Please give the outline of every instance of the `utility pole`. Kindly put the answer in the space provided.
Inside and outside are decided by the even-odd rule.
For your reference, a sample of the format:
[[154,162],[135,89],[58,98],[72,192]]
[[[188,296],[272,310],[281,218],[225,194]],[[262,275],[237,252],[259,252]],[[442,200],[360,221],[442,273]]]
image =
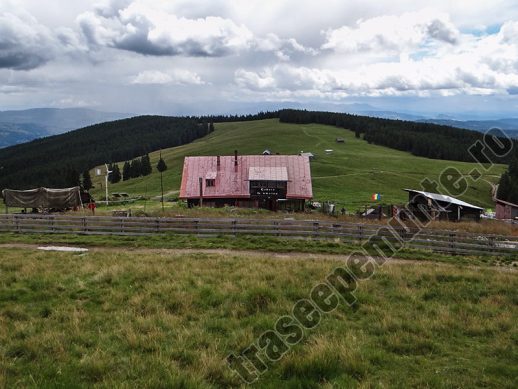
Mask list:
[[165,209],[164,204],[164,197],[163,178],[163,173],[166,169],[167,171],[167,166],[162,158],[162,155],[160,150],[160,157],[159,161],[157,165],[157,169],[160,173],[161,191],[161,195],[162,211],[164,212]]
[[162,210],[164,213],[165,208],[164,207],[164,196],[163,179],[163,173],[161,170],[160,174],[161,182],[161,196]]
[[112,171],[110,171],[107,164],[105,164],[106,170],[105,180],[106,200],[106,205],[108,208],[109,202],[108,195],[109,197],[108,188],[108,178],[110,173],[112,173]]

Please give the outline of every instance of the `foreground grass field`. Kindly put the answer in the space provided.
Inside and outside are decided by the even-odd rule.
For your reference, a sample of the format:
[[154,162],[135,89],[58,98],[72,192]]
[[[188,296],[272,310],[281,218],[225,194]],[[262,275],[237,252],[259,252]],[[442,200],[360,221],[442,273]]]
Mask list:
[[[303,125],[280,123],[276,119],[258,121],[216,124],[214,132],[209,135],[190,144],[161,151],[169,169],[164,175],[167,197],[172,198],[178,196],[184,157],[200,155],[232,155],[236,148],[240,154],[260,154],[266,149],[283,154],[297,154],[301,151],[312,152],[318,156],[311,164],[314,196],[318,200],[333,200],[350,211],[354,211],[370,203],[372,193],[381,193],[384,204],[403,203],[409,198],[402,188],[420,188],[421,179],[428,178],[437,181],[441,172],[448,167],[455,167],[465,175],[478,165],[472,163],[432,160],[414,156],[409,153],[401,152],[384,147],[368,144],[365,140],[355,138],[353,132],[335,127],[315,124]],[[491,200],[491,183],[497,182],[505,167],[501,166],[494,166],[475,182],[470,181],[469,189],[462,199],[480,206],[493,208],[494,204]],[[134,179],[109,186],[111,192],[127,192],[131,194],[152,197],[159,195],[160,189],[160,177],[155,168],[153,175],[143,178]],[[104,177],[94,177],[95,190],[94,195],[98,198],[103,197]],[[153,166],[157,165],[159,152],[150,154]],[[339,144],[334,141],[338,137],[345,138],[345,143]],[[325,149],[332,149],[334,153],[327,155]]]
[[[196,388],[236,387],[243,384],[226,366],[224,357],[251,344],[262,332],[271,328],[279,317],[288,313],[298,299],[307,297],[310,290],[341,262],[333,257],[316,259],[261,253],[214,254],[165,250],[96,250],[86,254],[46,253],[34,250],[0,248],[0,385],[26,387],[173,387]],[[518,383],[518,276],[514,270],[423,262],[418,264],[398,261],[386,264],[373,278],[360,284],[357,294],[359,303],[354,309],[343,306],[323,318],[319,327],[308,333],[306,339],[266,372],[254,386],[268,388],[359,387],[484,387],[515,388]]]

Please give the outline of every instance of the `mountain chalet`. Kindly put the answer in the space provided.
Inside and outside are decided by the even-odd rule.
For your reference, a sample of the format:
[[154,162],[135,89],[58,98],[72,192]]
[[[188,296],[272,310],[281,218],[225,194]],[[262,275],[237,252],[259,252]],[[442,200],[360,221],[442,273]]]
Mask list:
[[229,206],[248,208],[262,208],[275,211],[280,210],[303,211],[307,200],[312,198],[312,186],[309,157],[305,156],[293,155],[238,155],[237,150],[233,156],[206,156],[186,157],[184,161],[183,172],[179,198],[187,201],[189,207],[198,206],[218,207]]

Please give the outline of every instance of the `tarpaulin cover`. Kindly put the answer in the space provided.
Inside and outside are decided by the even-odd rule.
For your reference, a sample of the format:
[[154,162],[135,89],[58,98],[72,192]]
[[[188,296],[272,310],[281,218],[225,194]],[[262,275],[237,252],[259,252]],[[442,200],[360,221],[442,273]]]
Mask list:
[[80,191],[80,187],[72,187],[74,188],[58,189],[40,188],[29,190],[14,190],[6,189],[2,191],[5,204],[9,207],[32,208],[55,208],[60,209],[77,207],[81,205]]

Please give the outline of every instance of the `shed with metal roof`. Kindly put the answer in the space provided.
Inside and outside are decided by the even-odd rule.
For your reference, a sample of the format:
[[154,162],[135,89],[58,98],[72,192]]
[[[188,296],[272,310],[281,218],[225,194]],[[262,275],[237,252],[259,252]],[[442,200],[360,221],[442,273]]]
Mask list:
[[409,193],[409,198],[408,207],[410,212],[416,217],[420,219],[427,220],[472,221],[479,221],[482,213],[484,209],[475,205],[463,201],[447,195],[410,189],[402,189]]

